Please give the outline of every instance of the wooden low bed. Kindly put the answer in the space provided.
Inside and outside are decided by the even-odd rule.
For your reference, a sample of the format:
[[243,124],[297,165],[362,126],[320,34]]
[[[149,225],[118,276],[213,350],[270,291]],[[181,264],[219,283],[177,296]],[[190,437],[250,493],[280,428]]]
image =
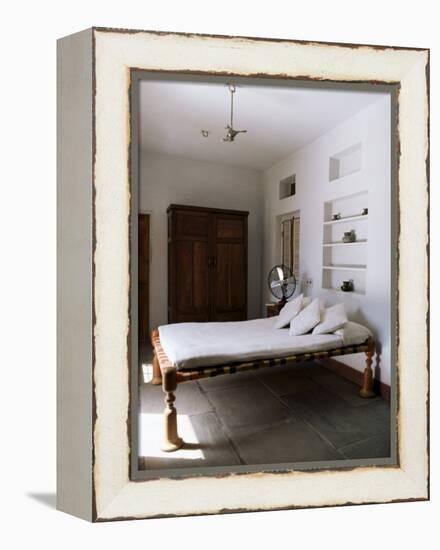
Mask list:
[[239,362],[206,367],[200,367],[193,369],[178,370],[169,359],[162,346],[160,339],[159,331],[156,329],[151,332],[151,341],[153,349],[153,376],[151,383],[157,385],[162,384],[165,395],[164,426],[164,439],[161,447],[163,451],[170,452],[179,449],[184,443],[178,434],[176,406],[174,404],[176,398],[175,393],[178,384],[198,379],[228,374],[235,374],[248,370],[292,364],[363,352],[366,356],[366,365],[363,377],[363,384],[359,394],[365,398],[374,397],[373,384],[373,375],[371,367],[375,350],[375,344],[372,338],[368,338],[363,344],[335,348],[323,351],[317,351],[281,357],[263,359],[255,361]]

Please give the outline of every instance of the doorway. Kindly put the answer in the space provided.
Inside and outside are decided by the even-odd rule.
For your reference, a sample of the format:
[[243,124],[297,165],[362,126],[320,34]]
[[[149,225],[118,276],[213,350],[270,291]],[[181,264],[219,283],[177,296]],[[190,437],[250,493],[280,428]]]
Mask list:
[[138,299],[138,318],[139,322],[138,333],[139,342],[145,342],[149,341],[150,331],[150,321],[149,317],[150,303],[149,295],[150,279],[150,214],[139,214],[138,221]]

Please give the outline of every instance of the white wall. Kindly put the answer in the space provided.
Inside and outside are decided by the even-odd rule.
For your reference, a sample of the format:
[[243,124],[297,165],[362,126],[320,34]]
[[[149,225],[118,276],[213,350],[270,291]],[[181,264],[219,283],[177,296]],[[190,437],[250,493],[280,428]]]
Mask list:
[[260,317],[262,292],[261,287],[262,235],[262,193],[260,175],[258,171],[159,154],[143,152],[140,159],[140,194],[139,203],[140,211],[151,213],[150,327],[156,327],[167,322],[167,208],[171,203],[249,211],[248,226],[248,318]]
[[[326,304],[345,302],[351,319],[365,324],[371,328],[381,348],[379,379],[386,383],[390,383],[390,288],[391,268],[390,255],[390,97],[381,95],[378,101],[316,140],[270,168],[263,173],[264,201],[264,242],[263,275],[278,261],[276,241],[276,215],[300,209],[301,223],[300,257],[301,289],[311,296],[322,296]],[[351,194],[368,189],[368,229],[366,295],[348,295],[342,292],[322,290],[322,267],[323,205],[326,201]],[[329,157],[359,142],[362,143],[362,167],[360,171],[329,183]],[[294,173],[296,174],[296,196],[279,200],[279,181]],[[360,370],[364,368],[363,356],[354,355],[338,359]],[[304,278],[312,278],[312,286],[305,287]],[[271,298],[263,287],[263,303]]]

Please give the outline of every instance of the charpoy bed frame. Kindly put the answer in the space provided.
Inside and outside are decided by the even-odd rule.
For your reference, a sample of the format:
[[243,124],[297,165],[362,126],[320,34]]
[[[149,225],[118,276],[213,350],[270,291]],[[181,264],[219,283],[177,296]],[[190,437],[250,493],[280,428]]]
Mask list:
[[369,338],[362,344],[340,347],[323,351],[317,351],[276,358],[270,358],[244,362],[238,362],[207,367],[179,370],[170,360],[163,349],[160,339],[159,331],[156,329],[151,332],[151,341],[153,349],[153,377],[150,383],[157,385],[162,384],[165,395],[164,426],[164,439],[161,447],[163,451],[170,452],[179,449],[185,442],[178,436],[177,413],[174,403],[176,399],[175,394],[178,384],[203,378],[219,376],[219,375],[240,373],[244,371],[291,364],[337,356],[359,353],[364,352],[366,356],[366,365],[363,376],[363,382],[360,392],[360,396],[366,398],[374,397],[372,363],[375,350],[375,344],[373,339]]

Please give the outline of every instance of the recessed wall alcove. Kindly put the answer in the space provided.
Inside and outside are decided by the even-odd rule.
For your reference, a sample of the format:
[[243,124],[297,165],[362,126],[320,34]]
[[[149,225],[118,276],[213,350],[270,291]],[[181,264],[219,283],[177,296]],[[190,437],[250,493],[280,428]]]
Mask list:
[[330,157],[329,162],[329,180],[333,181],[361,170],[361,157],[362,147],[361,143],[357,143]]

